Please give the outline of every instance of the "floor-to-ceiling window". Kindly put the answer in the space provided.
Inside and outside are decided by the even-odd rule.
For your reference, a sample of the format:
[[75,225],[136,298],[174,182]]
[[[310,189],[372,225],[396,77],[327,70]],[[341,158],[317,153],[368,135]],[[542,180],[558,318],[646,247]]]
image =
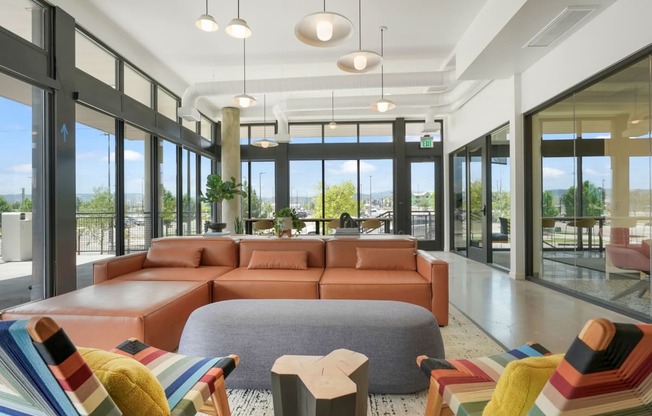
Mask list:
[[533,182],[533,259],[531,276],[540,281],[635,315],[651,317],[650,284],[650,245],[652,217],[651,199],[652,151],[650,105],[650,91],[652,59],[646,56],[531,115]]
[[103,257],[116,255],[117,238],[116,229],[116,123],[114,118],[77,104],[76,109],[77,120],[75,128],[76,134],[76,176],[77,220],[76,241],[77,263],[93,261]]
[[159,168],[158,215],[158,235],[164,237],[177,235],[178,224],[177,213],[178,184],[177,168],[178,166],[177,159],[179,148],[176,144],[166,140],[160,140],[158,154]]
[[45,280],[44,198],[45,194],[44,148],[46,131],[46,121],[45,102],[47,94],[42,90],[8,76],[0,73],[0,141],[4,150],[0,155],[0,213],[0,255],[0,309],[30,301],[43,298],[45,294],[44,286]]
[[145,250],[149,248],[152,233],[151,182],[151,135],[140,129],[127,124],[124,135],[124,170],[124,210],[125,214],[124,223],[124,241],[125,253]]
[[196,234],[199,232],[197,218],[197,205],[198,201],[197,194],[197,179],[196,175],[197,167],[197,154],[187,149],[182,149],[182,202],[182,235],[189,235]]

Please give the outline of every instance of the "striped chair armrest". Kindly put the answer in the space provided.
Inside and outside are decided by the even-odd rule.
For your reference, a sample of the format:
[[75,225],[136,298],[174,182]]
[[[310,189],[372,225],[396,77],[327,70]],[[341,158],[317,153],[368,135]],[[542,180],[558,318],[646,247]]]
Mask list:
[[537,398],[529,414],[534,415],[598,414],[621,415],[652,415],[652,324],[626,324],[614,323],[604,319],[594,319],[588,321]]
[[83,358],[62,328],[53,320],[48,317],[33,317],[27,323],[26,328],[35,349],[54,377],[58,384],[74,407],[75,414],[71,409],[62,414],[73,414],[98,416],[102,415],[110,416],[122,414],[103,386],[93,373]]
[[144,365],[154,374],[161,384],[165,392],[170,408],[175,416],[195,415],[207,401],[211,397],[216,411],[219,416],[226,416],[230,415],[225,388],[225,379],[239,363],[239,357],[235,355],[215,358],[192,357],[164,351],[143,343],[135,339],[129,339],[118,346],[112,351],[135,359]]
[[429,394],[426,409],[426,416],[440,415],[442,407],[445,402],[455,414],[482,414],[482,411],[491,398],[497,382],[509,362],[523,358],[550,355],[551,353],[538,343],[529,343],[515,349],[499,354],[491,356],[469,359],[451,360],[430,358],[426,356],[417,357],[417,364],[427,377],[431,380]]

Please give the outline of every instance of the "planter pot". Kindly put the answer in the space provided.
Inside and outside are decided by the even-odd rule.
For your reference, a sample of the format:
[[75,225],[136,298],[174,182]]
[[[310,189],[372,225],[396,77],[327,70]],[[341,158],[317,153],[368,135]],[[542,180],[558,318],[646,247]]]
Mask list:
[[290,217],[280,217],[276,219],[278,226],[281,231],[291,230],[292,228],[292,218]]
[[226,223],[209,222],[208,227],[211,231],[216,232],[222,232],[226,227]]

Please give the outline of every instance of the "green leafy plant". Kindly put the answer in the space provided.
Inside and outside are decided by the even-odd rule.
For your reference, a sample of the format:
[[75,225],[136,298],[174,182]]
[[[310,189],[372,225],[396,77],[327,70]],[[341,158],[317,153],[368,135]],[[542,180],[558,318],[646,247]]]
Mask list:
[[234,221],[234,233],[237,234],[244,234],[244,222],[240,217],[236,217]]
[[278,210],[273,214],[274,221],[274,227],[277,235],[281,233],[280,226],[278,219],[281,218],[292,218],[292,228],[296,230],[301,230],[303,224],[299,218],[295,209],[293,208],[286,207]]
[[216,174],[211,174],[207,176],[206,189],[206,193],[201,193],[201,202],[220,203],[225,200],[231,200],[238,196],[247,197],[247,192],[241,189],[243,185],[240,183],[236,183],[235,177],[231,177],[230,180],[223,180],[221,176]]

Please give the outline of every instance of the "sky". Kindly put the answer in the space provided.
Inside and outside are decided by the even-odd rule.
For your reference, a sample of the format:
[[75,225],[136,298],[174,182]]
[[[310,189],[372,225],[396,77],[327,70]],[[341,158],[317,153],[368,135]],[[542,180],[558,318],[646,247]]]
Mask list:
[[[31,166],[32,149],[31,136],[32,115],[31,107],[0,97],[0,141],[4,142],[6,151],[0,152],[0,195],[20,194],[24,187],[27,194],[31,194],[32,171]],[[111,189],[115,188],[114,153],[115,137],[88,126],[76,124],[77,179],[77,194],[92,193],[94,187],[107,186],[109,172],[111,176]],[[144,188],[145,149],[143,140],[125,140],[125,193],[142,193]],[[369,178],[373,193],[391,191],[393,184],[393,168],[390,160],[361,160],[360,165],[361,194],[369,194]],[[317,161],[291,161],[290,184],[292,195],[310,196],[315,194],[317,185],[321,179],[321,163]],[[545,158],[543,162],[543,180],[545,189],[568,189],[574,182],[574,158]],[[583,178],[600,186],[604,183],[607,189],[611,188],[612,171],[610,157],[585,157],[583,163]],[[256,162],[252,164],[251,186],[261,190],[265,200],[275,193],[273,162]],[[352,180],[355,184],[357,175],[357,164],[355,160],[325,161],[327,185]],[[633,189],[647,189],[650,184],[651,161],[649,157],[630,157],[630,181]],[[413,166],[413,192],[421,192],[434,187],[434,175],[431,171],[431,164]],[[165,189],[174,189],[174,152],[164,150],[163,179]],[[509,175],[507,170],[494,170],[494,187],[501,186],[503,190],[509,190]],[[243,170],[243,180],[248,173]],[[107,139],[111,147],[107,150]]]

